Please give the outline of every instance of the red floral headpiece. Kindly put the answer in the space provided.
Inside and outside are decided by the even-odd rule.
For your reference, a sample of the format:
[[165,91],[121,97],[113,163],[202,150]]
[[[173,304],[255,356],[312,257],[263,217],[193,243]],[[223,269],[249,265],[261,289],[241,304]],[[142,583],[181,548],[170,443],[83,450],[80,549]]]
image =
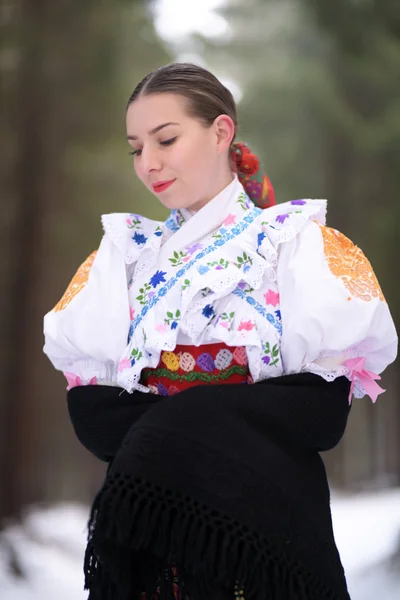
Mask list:
[[276,204],[275,195],[272,185],[266,174],[262,171],[258,157],[250,151],[247,145],[241,142],[234,142],[231,153],[231,158],[234,170],[237,174],[239,179],[248,195],[255,205],[263,209],[268,208]]

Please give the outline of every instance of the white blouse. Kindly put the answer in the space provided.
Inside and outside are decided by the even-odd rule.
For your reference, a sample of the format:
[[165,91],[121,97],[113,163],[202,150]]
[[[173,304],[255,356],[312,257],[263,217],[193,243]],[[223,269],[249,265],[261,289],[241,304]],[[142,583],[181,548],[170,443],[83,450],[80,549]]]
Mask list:
[[296,200],[263,210],[253,206],[236,177],[227,187],[198,212],[174,210],[165,222],[154,221],[135,214],[111,214],[102,216],[104,236],[99,248],[80,268],[60,302],[44,318],[45,352],[55,367],[65,373],[70,386],[93,383],[118,385],[131,392],[137,389],[150,391],[139,383],[142,368],[157,368],[162,350],[173,351],[177,344],[199,345],[214,342],[245,347],[253,381],[304,371],[318,374],[330,381],[343,374],[352,380],[354,396],[361,397],[367,392],[375,399],[378,392],[374,380],[397,356],[397,336],[391,315],[371,266],[361,250],[342,234],[325,226],[326,200]]

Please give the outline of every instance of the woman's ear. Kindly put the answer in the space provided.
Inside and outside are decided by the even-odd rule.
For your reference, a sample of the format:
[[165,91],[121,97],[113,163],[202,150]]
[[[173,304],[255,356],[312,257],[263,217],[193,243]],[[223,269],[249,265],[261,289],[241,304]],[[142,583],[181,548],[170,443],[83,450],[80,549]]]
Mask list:
[[216,135],[217,145],[217,153],[221,153],[227,150],[230,146],[235,134],[235,125],[231,117],[227,115],[219,115],[214,122],[214,126]]

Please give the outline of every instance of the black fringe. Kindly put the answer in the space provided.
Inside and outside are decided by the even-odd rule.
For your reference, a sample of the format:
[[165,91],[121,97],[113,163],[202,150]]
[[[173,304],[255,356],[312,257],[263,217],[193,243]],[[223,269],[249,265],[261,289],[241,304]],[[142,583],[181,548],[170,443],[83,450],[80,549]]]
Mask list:
[[84,562],[85,588],[90,591],[89,600],[140,600],[142,592],[146,592],[148,600],[160,588],[160,600],[172,600],[172,575],[165,572],[168,564],[176,565],[187,588],[181,596],[197,600],[209,599],[214,588],[232,589],[232,599],[235,582],[244,590],[244,600],[343,600],[339,596],[297,565],[289,563],[286,557],[274,554],[267,541],[224,515],[212,511],[190,499],[137,479],[129,481],[125,476],[109,475],[104,486],[95,499],[90,516],[88,542]]

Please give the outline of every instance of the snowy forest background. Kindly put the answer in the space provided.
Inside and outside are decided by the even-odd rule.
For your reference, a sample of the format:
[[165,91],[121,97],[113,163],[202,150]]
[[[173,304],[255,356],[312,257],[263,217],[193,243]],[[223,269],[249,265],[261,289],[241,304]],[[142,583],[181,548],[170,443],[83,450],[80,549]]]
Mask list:
[[[174,60],[188,60],[208,67],[231,88],[239,102],[240,137],[258,152],[275,188],[278,203],[300,197],[328,198],[328,224],[341,230],[366,252],[376,272],[398,328],[400,324],[399,254],[400,181],[400,3],[395,0],[163,0],[148,2],[141,0],[0,0],[0,157],[1,204],[0,241],[0,272],[3,292],[0,298],[0,595],[3,600],[28,600],[50,596],[68,599],[83,598],[81,566],[87,508],[104,476],[104,467],[78,444],[67,416],[64,378],[53,370],[43,353],[42,317],[56,303],[79,264],[97,247],[101,236],[100,213],[117,211],[144,212],[148,217],[161,218],[166,213],[135,179],[124,132],[125,103],[136,83],[151,70]],[[353,600],[400,598],[400,372],[398,362],[386,370],[382,382],[387,391],[374,406],[367,398],[354,403],[345,437],[338,448],[324,456],[333,491],[333,511],[339,548],[350,577]]]

